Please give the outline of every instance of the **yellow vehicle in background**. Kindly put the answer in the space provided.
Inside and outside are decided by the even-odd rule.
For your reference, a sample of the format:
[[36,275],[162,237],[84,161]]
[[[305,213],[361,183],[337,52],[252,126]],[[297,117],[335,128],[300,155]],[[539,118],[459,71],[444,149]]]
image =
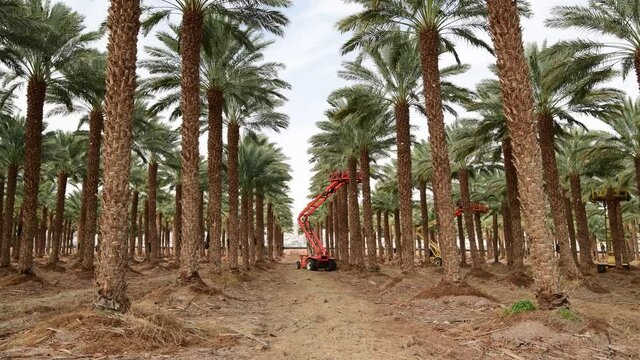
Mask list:
[[[429,257],[431,262],[438,266],[442,266],[442,260],[440,248],[436,242],[430,240],[428,241],[429,247]],[[422,241],[425,239],[421,226],[417,226],[415,229],[415,233],[418,239]],[[436,221],[432,220],[429,224],[429,228],[436,226]]]

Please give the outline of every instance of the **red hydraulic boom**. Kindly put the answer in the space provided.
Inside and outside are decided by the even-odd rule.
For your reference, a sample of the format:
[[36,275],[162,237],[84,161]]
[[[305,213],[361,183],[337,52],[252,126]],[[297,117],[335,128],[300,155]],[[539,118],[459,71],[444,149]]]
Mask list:
[[[343,186],[349,183],[349,171],[337,171],[330,174],[329,179],[329,184],[323,193],[316,196],[304,209],[298,216],[298,223],[303,231],[311,249],[312,254],[300,255],[300,261],[297,262],[297,269],[304,268],[311,270],[325,269],[327,271],[333,271],[337,269],[335,259],[330,258],[327,250],[323,245],[321,240],[313,230],[308,219],[315,211]],[[363,179],[362,173],[356,172],[356,179],[359,184]]]

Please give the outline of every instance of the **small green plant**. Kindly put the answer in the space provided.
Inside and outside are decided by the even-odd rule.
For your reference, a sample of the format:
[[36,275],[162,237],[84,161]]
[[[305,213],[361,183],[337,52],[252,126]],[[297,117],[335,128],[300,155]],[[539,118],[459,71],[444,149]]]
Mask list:
[[519,300],[513,304],[508,308],[505,310],[505,314],[509,315],[513,315],[525,312],[529,312],[537,310],[536,309],[536,307],[534,303],[530,300]]
[[579,317],[576,313],[571,310],[567,308],[561,308],[557,310],[557,314],[562,318],[566,320],[573,321],[575,321],[579,319]]

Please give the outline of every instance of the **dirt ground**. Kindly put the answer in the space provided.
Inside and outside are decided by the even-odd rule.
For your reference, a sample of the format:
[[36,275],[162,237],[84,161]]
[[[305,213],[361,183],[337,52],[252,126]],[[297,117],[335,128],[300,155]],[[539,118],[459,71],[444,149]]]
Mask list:
[[344,269],[333,273],[297,270],[290,259],[258,267],[250,272],[217,276],[205,270],[202,275],[207,286],[176,286],[176,267],[166,261],[155,268],[143,263],[133,265],[130,274],[129,293],[133,303],[131,311],[124,315],[102,314],[91,309],[94,296],[92,275],[76,271],[70,262],[57,269],[37,268],[37,278],[24,278],[8,272],[0,273],[0,359],[57,359],[362,359],[640,359],[640,271],[594,275],[591,279],[609,293],[596,293],[568,283],[571,311],[563,313],[539,311],[508,316],[504,311],[515,301],[532,298],[533,289],[516,287],[509,279],[504,265],[486,265],[486,271],[466,278],[470,285],[492,299],[476,296],[447,296],[437,299],[423,299],[417,295],[439,283],[442,269],[429,266],[419,268],[412,274],[402,273],[399,267],[383,266],[380,273],[361,273]]

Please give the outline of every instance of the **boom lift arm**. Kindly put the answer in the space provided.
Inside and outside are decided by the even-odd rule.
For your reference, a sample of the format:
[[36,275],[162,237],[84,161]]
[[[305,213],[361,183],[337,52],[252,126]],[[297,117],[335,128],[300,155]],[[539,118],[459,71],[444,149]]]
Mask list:
[[[330,258],[327,249],[323,246],[322,241],[312,229],[309,219],[315,211],[319,208],[334,194],[342,187],[350,182],[348,171],[337,171],[330,174],[329,179],[329,184],[323,193],[317,195],[304,209],[299,215],[297,220],[299,225],[303,231],[306,238],[312,249],[312,254],[308,255],[301,255],[297,267],[305,267],[310,270],[316,270],[320,268],[331,271],[336,269],[335,260]],[[356,172],[356,179],[359,184],[363,179],[362,173]]]

